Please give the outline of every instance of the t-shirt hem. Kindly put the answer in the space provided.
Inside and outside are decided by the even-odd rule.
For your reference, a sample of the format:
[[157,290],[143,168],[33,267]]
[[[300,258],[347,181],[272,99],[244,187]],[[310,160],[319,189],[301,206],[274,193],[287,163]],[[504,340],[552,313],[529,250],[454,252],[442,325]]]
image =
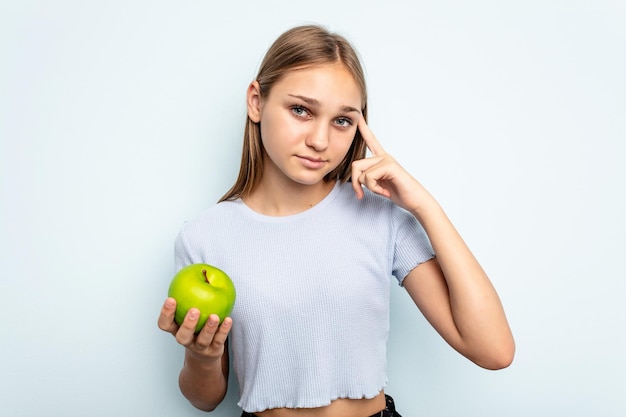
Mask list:
[[340,394],[331,396],[330,400],[323,402],[309,402],[287,403],[288,404],[280,403],[271,404],[266,407],[255,408],[249,405],[245,405],[241,400],[237,404],[241,409],[248,413],[257,413],[265,411],[269,409],[278,408],[288,408],[292,409],[309,408],[321,408],[329,405],[334,401],[340,399],[370,399],[374,398],[384,390],[386,384],[384,384],[372,394]]

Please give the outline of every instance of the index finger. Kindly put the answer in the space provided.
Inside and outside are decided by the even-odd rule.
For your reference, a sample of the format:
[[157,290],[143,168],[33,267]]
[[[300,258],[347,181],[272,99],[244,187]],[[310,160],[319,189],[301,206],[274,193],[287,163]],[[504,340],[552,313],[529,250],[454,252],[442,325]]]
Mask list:
[[385,154],[384,150],[370,129],[366,122],[364,117],[360,117],[359,121],[357,126],[364,140],[366,145],[371,151],[374,156],[379,156]]

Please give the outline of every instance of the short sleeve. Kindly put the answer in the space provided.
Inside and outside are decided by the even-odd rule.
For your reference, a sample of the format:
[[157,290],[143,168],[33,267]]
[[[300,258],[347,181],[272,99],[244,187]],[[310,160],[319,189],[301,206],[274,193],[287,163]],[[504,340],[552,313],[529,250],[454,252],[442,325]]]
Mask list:
[[412,270],[419,265],[433,258],[435,254],[429,239],[423,227],[415,217],[405,210],[399,207],[395,207],[392,217],[395,230],[395,236],[393,260],[392,272],[401,286],[404,279],[408,274]]

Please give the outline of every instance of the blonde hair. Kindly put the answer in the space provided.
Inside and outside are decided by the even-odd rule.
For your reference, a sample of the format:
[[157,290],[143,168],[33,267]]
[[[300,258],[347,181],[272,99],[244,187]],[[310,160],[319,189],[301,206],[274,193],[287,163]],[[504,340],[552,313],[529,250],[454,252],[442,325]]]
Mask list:
[[[364,73],[357,52],[343,36],[331,32],[321,26],[307,25],[290,29],[277,38],[267,52],[260,66],[256,80],[259,84],[261,99],[267,98],[272,87],[290,70],[341,62],[352,74],[362,93],[362,114],[367,122],[367,93]],[[248,195],[260,182],[263,172],[263,159],[264,149],[262,143],[259,124],[247,117],[244,133],[242,156],[239,174],[235,183],[231,188],[219,201],[232,200]],[[324,181],[338,180],[344,182],[350,178],[351,162],[365,157],[366,147],[358,129],[354,139],[344,159],[337,168],[324,177]]]

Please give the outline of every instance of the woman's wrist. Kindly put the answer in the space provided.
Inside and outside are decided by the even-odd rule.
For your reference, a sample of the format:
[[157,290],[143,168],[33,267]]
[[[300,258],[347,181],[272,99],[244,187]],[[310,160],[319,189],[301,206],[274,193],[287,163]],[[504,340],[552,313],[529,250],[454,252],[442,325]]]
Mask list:
[[211,371],[215,368],[221,370],[221,357],[208,357],[193,351],[187,348],[185,354],[185,362],[184,366],[199,370],[203,372]]
[[421,200],[419,204],[409,212],[421,222],[423,226],[430,219],[445,217],[445,214],[442,208],[435,198],[428,193],[427,192]]

